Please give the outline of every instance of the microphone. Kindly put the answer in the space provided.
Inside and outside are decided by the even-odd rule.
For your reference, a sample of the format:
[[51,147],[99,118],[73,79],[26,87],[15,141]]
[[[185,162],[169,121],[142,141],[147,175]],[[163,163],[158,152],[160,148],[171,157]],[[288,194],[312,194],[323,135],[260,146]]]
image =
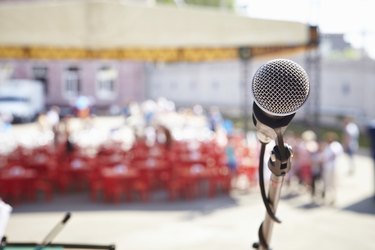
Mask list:
[[[284,143],[282,135],[288,125],[295,115],[296,111],[301,108],[309,95],[310,89],[308,76],[304,69],[296,63],[290,60],[284,59],[276,59],[270,61],[259,68],[255,74],[252,83],[252,93],[254,98],[253,109],[253,121],[257,131],[257,136],[261,144],[261,149],[259,159],[259,184],[263,202],[267,211],[265,219],[258,230],[259,242],[252,245],[259,250],[268,250],[274,222],[282,223],[275,215],[280,195],[284,177],[289,171],[291,167],[291,163],[292,151],[290,146]],[[270,181],[268,196],[266,194],[263,173],[263,164],[266,144],[276,138],[276,145],[272,151],[268,165],[269,169],[272,173]]]
[[293,61],[286,59],[276,59],[268,62],[260,67],[255,74],[253,79],[251,88],[254,99],[253,108],[253,122],[257,130],[257,137],[262,143],[267,143],[276,138],[277,136],[275,129],[279,130],[283,133],[293,118],[297,110],[301,108],[309,96],[310,88],[308,75],[302,67]]

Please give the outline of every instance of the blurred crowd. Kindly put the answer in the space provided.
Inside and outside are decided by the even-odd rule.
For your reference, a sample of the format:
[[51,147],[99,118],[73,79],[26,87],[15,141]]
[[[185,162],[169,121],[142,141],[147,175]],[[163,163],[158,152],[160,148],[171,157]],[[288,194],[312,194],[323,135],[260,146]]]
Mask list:
[[293,149],[293,155],[292,162],[293,166],[287,180],[289,186],[293,181],[297,181],[298,185],[302,185],[311,194],[312,202],[320,202],[335,205],[337,182],[337,169],[338,167],[337,158],[345,154],[350,162],[349,163],[348,175],[354,174],[355,170],[355,165],[354,156],[357,152],[359,147],[359,129],[352,119],[346,117],[343,122],[341,138],[337,132],[330,131],[326,132],[319,139],[315,132],[311,130],[304,131],[299,137],[292,134],[288,134],[288,139]]

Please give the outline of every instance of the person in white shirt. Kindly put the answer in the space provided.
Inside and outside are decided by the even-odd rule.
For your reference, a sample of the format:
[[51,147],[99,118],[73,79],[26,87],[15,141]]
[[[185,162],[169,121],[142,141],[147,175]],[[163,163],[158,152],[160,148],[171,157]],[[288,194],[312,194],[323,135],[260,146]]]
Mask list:
[[337,141],[337,136],[334,132],[329,132],[324,136],[325,144],[321,154],[321,159],[322,163],[324,191],[323,195],[324,199],[328,201],[330,205],[335,203],[336,193],[336,179],[335,175],[336,175],[335,171],[337,162],[337,158],[343,153],[343,148],[340,142]]
[[342,142],[344,150],[344,151],[348,156],[350,160],[349,165],[350,163],[349,170],[349,174],[353,174],[355,169],[354,160],[354,155],[357,151],[359,146],[359,136],[360,132],[358,127],[353,121],[353,119],[349,118],[345,118],[344,121],[343,141]]

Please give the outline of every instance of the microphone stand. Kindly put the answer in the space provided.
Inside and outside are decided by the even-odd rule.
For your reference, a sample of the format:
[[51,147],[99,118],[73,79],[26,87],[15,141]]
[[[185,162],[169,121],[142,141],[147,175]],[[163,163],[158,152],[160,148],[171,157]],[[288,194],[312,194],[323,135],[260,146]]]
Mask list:
[[67,212],[64,217],[62,221],[61,221],[56,225],[55,226],[48,234],[44,239],[41,244],[42,247],[49,245],[52,241],[63,228],[68,220],[70,219],[71,215],[71,213],[69,212]]
[[[261,250],[269,250],[269,244],[271,240],[272,233],[274,222],[282,223],[275,215],[280,197],[282,185],[284,180],[284,176],[288,173],[291,167],[290,159],[292,155],[292,151],[290,146],[284,143],[281,129],[276,128],[275,131],[277,136],[276,145],[273,149],[272,153],[268,162],[268,167],[272,173],[270,180],[268,193],[268,197],[264,197],[264,191],[262,193],[262,197],[266,207],[267,211],[265,218],[260,227],[258,233],[259,239],[259,243],[254,243],[253,248]],[[261,187],[261,191],[264,190],[263,178],[263,166],[259,166],[259,174]],[[266,144],[262,142],[262,147],[263,149],[260,155],[261,159],[264,158],[264,149]],[[263,165],[263,160],[259,163]]]

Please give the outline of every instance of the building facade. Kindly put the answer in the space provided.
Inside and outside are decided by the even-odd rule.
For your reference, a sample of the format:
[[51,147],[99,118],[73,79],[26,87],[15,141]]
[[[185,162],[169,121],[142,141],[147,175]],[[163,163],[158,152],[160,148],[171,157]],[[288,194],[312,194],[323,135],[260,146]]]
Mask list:
[[[113,106],[121,107],[132,101],[140,102],[149,99],[164,97],[175,102],[177,107],[184,107],[199,104],[206,108],[213,106],[219,107],[223,112],[233,116],[241,115],[245,105],[251,105],[252,99],[250,92],[252,77],[257,69],[270,58],[250,61],[245,71],[245,65],[239,60],[203,62],[147,63],[143,62],[110,60],[69,60],[63,61],[49,60],[1,60],[0,65],[10,65],[13,69],[13,78],[36,79],[44,82],[47,106],[57,105],[66,106],[73,105],[78,96],[85,96],[91,98],[95,107],[100,110],[108,110]],[[311,108],[311,100],[298,112],[297,119],[316,111],[323,117],[323,121],[330,122],[329,117],[354,116],[359,122],[364,123],[375,118],[375,71],[375,62],[367,58],[356,60],[334,60],[323,58],[321,61],[320,86],[316,89],[315,82],[311,82],[311,94],[310,99],[318,94],[319,98],[318,107]],[[291,58],[307,70],[304,55]]]
[[[243,105],[251,105],[252,101],[251,94],[243,93],[246,91],[250,92],[252,78],[258,68],[271,58],[261,60],[254,60],[250,62],[246,71],[241,61],[232,61],[209,63],[190,63],[165,64],[154,67],[148,71],[147,84],[149,90],[148,97],[153,98],[163,96],[175,101],[179,106],[200,104],[205,107],[218,106],[225,112],[235,115],[241,115],[244,109]],[[362,125],[375,118],[375,61],[368,58],[364,58],[356,60],[334,60],[324,57],[319,62],[319,82],[311,81],[310,96],[307,102],[297,114],[296,119],[303,119],[310,116],[315,117],[317,111],[322,123],[333,124],[337,123],[337,119],[346,116],[352,116]],[[317,73],[307,71],[309,70],[304,54],[296,57],[289,58],[304,67],[309,75]],[[244,72],[248,73],[244,77]],[[247,102],[243,98],[248,98]]]
[[140,101],[144,99],[144,85],[145,81],[144,64],[139,62],[130,62],[110,60],[1,60],[0,65],[6,65],[7,68],[11,68],[13,72],[11,77],[19,79],[35,79],[43,82],[46,98],[46,105],[49,106],[57,105],[62,107],[75,105],[73,104],[79,96],[85,96],[90,98],[95,106],[100,109],[106,109],[113,105],[123,105],[132,100]]

